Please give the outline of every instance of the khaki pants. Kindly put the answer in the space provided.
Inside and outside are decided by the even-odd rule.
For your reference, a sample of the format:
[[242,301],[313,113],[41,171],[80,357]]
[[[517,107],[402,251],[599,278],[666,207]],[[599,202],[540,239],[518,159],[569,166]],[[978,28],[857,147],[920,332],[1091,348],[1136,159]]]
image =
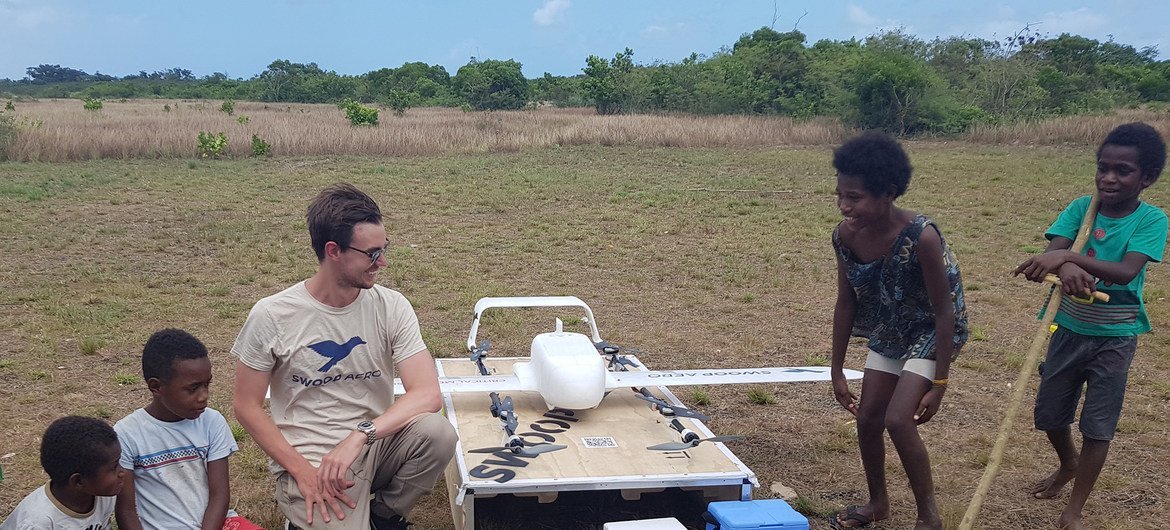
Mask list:
[[357,458],[351,468],[351,477],[355,483],[346,493],[358,503],[353,511],[341,504],[346,519],[340,520],[330,511],[331,522],[326,525],[319,509],[315,510],[312,526],[305,519],[305,502],[292,475],[284,471],[277,476],[276,497],[279,508],[291,523],[305,530],[316,529],[343,530],[369,530],[371,512],[381,517],[389,517],[395,514],[407,516],[420,498],[431,491],[444,469],[453,457],[457,436],[449,421],[441,414],[426,414],[409,424],[393,437],[379,439]]

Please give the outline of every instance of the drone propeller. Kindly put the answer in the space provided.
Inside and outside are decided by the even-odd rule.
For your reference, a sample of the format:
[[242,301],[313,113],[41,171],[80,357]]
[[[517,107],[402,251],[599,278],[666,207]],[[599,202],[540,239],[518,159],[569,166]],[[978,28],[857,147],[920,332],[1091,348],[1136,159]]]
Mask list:
[[489,340],[485,338],[479,345],[472,349],[470,353],[470,359],[473,361],[478,361],[484,357],[486,357],[491,345]]
[[744,439],[744,436],[736,435],[715,436],[708,438],[700,438],[698,434],[691,430],[684,427],[678,419],[672,419],[670,427],[680,433],[681,441],[659,444],[647,447],[648,450],[669,451],[682,451],[696,446],[703,442],[724,442]]
[[669,451],[682,451],[696,446],[703,442],[724,442],[740,440],[746,437],[738,435],[726,435],[694,440],[690,442],[681,442],[665,443],[647,447],[648,450]]
[[613,354],[609,355],[609,360],[607,368],[612,371],[628,371],[628,367],[636,367],[640,366],[639,364],[622,355]]
[[595,348],[603,355],[616,355],[623,352],[628,353],[643,353],[641,350],[633,348],[629,348],[611,344],[604,340],[594,343]]
[[502,401],[496,392],[489,393],[492,403],[490,410],[492,416],[500,419],[504,424],[504,429],[509,435],[513,435],[518,425],[518,420],[513,408],[512,400],[510,396],[505,396]]
[[526,456],[534,456],[563,449],[568,446],[548,443],[529,444],[516,436],[504,446],[479,448],[469,450],[468,453],[475,453],[479,454],[488,453],[494,453],[502,451],[509,451],[515,454]]
[[517,455],[534,457],[541,454],[566,448],[568,446],[545,443],[539,443],[535,444],[527,442],[515,434],[518,422],[511,397],[506,395],[502,400],[497,392],[491,392],[489,396],[491,400],[490,413],[501,421],[507,440],[503,446],[478,448],[469,450],[468,453],[495,453],[501,451],[509,451]]
[[476,364],[480,375],[490,375],[491,371],[484,365],[483,360],[488,354],[490,347],[490,341],[485,338],[479,345],[471,350],[469,358]]
[[677,416],[697,419],[701,421],[706,421],[711,418],[697,411],[681,406],[672,404],[654,396],[644,387],[636,389],[636,397],[644,400],[652,404],[652,408],[656,408],[663,416],[672,417]]

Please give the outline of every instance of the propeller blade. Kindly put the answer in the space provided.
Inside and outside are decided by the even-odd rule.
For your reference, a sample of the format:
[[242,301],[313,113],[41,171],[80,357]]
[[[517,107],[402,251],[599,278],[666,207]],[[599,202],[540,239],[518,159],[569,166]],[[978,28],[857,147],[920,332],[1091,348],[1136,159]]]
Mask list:
[[694,446],[692,443],[684,442],[672,442],[668,443],[664,443],[646,447],[648,450],[669,451],[680,451],[688,449]]
[[724,442],[741,440],[747,437],[739,435],[724,435],[707,438],[690,442],[675,442],[659,444],[647,447],[648,450],[671,451],[682,451],[696,446],[703,442]]
[[523,447],[520,452],[525,454],[536,455],[564,449],[568,446],[548,443],[537,444]]
[[564,449],[568,446],[546,443],[530,445],[520,445],[508,447],[489,447],[472,449],[467,451],[468,453],[487,454],[505,451],[531,456],[535,456],[541,454]]

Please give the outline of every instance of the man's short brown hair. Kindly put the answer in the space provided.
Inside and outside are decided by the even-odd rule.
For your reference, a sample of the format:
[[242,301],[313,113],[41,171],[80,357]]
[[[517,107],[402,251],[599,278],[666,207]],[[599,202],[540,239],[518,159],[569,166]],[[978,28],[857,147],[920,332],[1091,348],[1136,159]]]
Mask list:
[[323,190],[312,200],[307,210],[306,219],[312,245],[319,261],[324,260],[326,243],[332,241],[342,248],[348,248],[352,240],[354,226],[360,223],[382,223],[382,215],[376,201],[349,183],[337,183]]

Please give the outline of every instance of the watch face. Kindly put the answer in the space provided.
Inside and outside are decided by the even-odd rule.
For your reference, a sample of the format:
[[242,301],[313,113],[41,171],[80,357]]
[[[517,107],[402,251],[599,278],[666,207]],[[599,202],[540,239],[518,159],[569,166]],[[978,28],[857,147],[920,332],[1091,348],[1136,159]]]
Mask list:
[[358,430],[364,431],[372,429],[374,426],[371,421],[364,421],[359,423],[357,427]]

